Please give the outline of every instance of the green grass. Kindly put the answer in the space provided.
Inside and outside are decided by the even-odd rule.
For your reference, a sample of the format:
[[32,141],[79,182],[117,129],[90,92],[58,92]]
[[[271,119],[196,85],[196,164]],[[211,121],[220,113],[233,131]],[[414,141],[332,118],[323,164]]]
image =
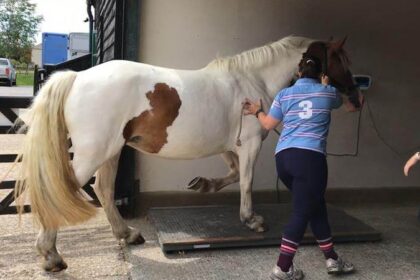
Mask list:
[[33,86],[34,78],[34,73],[32,72],[28,72],[27,74],[25,73],[18,73],[17,76],[17,86]]

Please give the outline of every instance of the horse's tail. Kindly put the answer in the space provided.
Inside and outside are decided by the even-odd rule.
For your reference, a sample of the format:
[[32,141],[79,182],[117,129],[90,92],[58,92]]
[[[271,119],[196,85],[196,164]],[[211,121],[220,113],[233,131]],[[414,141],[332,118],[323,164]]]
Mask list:
[[67,129],[64,114],[65,103],[77,75],[76,72],[68,71],[54,74],[41,89],[29,110],[24,116],[24,120],[29,126],[24,142],[21,154],[17,157],[22,159],[21,174],[15,186],[15,194],[20,214],[24,200],[21,195],[25,190],[29,191],[31,210],[37,222],[47,229],[56,229],[61,226],[79,223],[91,218],[95,213],[95,209],[83,196],[78,181],[72,168],[68,151],[69,146]]

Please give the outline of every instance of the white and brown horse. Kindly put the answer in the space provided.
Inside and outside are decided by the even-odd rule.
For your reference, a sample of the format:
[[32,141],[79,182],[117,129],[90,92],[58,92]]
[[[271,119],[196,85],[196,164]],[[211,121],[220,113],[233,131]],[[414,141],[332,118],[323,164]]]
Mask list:
[[[323,42],[301,37],[287,37],[274,43],[227,58],[215,60],[202,69],[194,71],[178,70],[125,61],[112,61],[78,73],[69,71],[54,74],[42,88],[24,119],[29,126],[22,154],[22,175],[25,180],[18,182],[15,193],[19,196],[25,189],[29,192],[33,214],[41,226],[36,246],[38,250],[45,258],[44,269],[51,271],[58,271],[67,267],[56,248],[56,235],[59,227],[85,221],[94,215],[95,209],[84,198],[79,189],[96,173],[95,191],[105,211],[117,239],[123,239],[128,243],[140,243],[145,242],[139,231],[128,227],[113,204],[114,184],[120,151],[125,144],[142,152],[166,158],[179,159],[194,159],[220,154],[229,166],[227,177],[212,179],[199,178],[191,183],[191,188],[202,191],[217,191],[228,185],[240,181],[240,220],[252,230],[263,231],[263,218],[253,211],[251,192],[254,165],[262,143],[268,132],[261,127],[256,118],[244,117],[241,122],[242,103],[245,98],[262,99],[264,107],[268,109],[277,92],[288,85],[297,72],[297,65],[305,51],[325,61],[331,81],[349,97],[349,109],[359,108],[359,94],[348,68],[348,60],[342,48],[344,41],[332,42]],[[71,164],[68,152],[68,135],[73,143],[74,158]],[[241,145],[237,145],[236,140],[241,125]]]

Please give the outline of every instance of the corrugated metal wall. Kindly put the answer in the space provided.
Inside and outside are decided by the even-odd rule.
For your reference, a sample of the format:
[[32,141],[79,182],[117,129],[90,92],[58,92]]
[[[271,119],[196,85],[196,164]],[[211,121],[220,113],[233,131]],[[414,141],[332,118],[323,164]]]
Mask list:
[[119,59],[123,58],[123,23],[124,1],[112,0],[97,0],[95,6],[95,25],[97,32],[97,47],[98,57],[97,64],[99,64],[114,59]]

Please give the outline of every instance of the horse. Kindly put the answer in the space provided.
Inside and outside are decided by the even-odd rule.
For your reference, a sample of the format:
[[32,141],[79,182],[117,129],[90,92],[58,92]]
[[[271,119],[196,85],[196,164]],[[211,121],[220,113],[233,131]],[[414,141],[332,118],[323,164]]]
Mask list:
[[[192,189],[203,192],[215,192],[239,180],[240,188],[240,221],[252,230],[261,232],[265,230],[263,217],[253,211],[251,192],[254,166],[263,141],[268,133],[260,125],[256,118],[242,116],[242,103],[245,98],[261,99],[264,107],[268,108],[279,90],[287,86],[296,75],[298,63],[304,53],[317,57],[324,63],[332,84],[342,92],[349,112],[361,107],[361,95],[356,86],[349,68],[349,60],[343,48],[345,40],[324,41],[294,36],[289,36],[275,42],[229,57],[215,59],[203,68],[196,70],[181,70],[165,68],[141,63],[116,60],[101,64],[80,72],[67,71],[54,73],[41,89],[27,113],[22,118],[28,127],[21,154],[21,180],[17,181],[15,192],[20,206],[23,191],[29,192],[32,213],[40,228],[36,244],[37,250],[44,258],[43,268],[47,271],[60,271],[68,267],[56,248],[57,231],[60,227],[84,222],[95,214],[95,207],[87,201],[81,189],[96,172],[94,190],[102,205],[117,240],[122,240],[129,244],[139,244],[145,241],[138,229],[128,227],[113,202],[114,194],[114,184],[120,152],[124,144],[144,153],[171,159],[195,159],[220,154],[230,169],[224,178],[197,178],[189,184]],[[70,137],[74,156],[71,162],[68,151]]]

